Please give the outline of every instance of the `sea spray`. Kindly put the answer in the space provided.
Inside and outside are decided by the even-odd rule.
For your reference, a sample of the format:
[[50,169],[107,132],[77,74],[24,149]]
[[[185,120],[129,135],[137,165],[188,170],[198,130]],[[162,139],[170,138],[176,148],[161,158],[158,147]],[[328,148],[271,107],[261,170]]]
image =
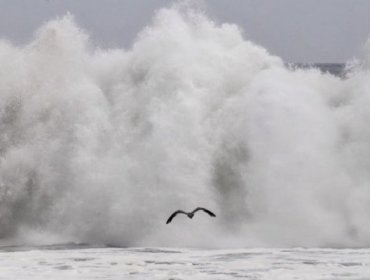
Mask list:
[[[39,242],[44,243],[70,241],[127,246],[189,246],[212,247],[269,246],[365,246],[370,244],[370,185],[370,148],[369,111],[370,95],[368,72],[365,68],[357,69],[343,79],[312,69],[286,69],[282,60],[244,38],[240,29],[232,24],[216,24],[201,13],[190,9],[173,7],[158,11],[151,24],[140,33],[130,49],[99,49],[92,44],[85,32],[78,27],[70,15],[50,21],[37,32],[32,42],[25,46],[15,46],[5,40],[0,41],[0,234],[3,239],[15,237],[17,242]],[[200,214],[191,220],[179,217],[170,225],[165,224],[168,215],[178,209],[190,210],[197,206],[208,207],[218,215],[216,220]]]

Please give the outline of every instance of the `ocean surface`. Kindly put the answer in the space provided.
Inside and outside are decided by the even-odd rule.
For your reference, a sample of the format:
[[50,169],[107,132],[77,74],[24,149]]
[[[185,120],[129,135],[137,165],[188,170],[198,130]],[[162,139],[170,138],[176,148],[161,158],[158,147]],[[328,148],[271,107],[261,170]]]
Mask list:
[[305,279],[314,280],[361,280],[368,280],[370,276],[370,249],[345,249],[341,250],[331,249],[305,249],[301,248],[283,249],[256,249],[210,250],[167,248],[89,248],[68,245],[70,246],[50,246],[18,249],[10,247],[0,250],[0,279],[121,279],[187,279],[191,280],[220,279],[289,280]]
[[[358,58],[355,63],[321,64],[287,63],[252,41],[236,25],[216,23],[200,12],[180,7],[158,10],[149,26],[140,32],[129,49],[102,49],[89,39],[88,33],[80,28],[71,15],[51,20],[40,27],[27,45],[15,45],[4,37],[0,42],[0,276],[9,280],[19,273],[18,279],[62,278],[117,279],[123,275],[127,279],[226,279],[230,278],[261,279],[370,279],[369,258],[370,232],[370,85],[368,56]],[[191,220],[181,214],[166,226],[165,221],[176,209],[191,210],[198,206],[209,208],[218,216],[214,219],[200,212]],[[56,245],[66,243],[90,245],[68,247]]]
[[349,69],[346,69],[346,64],[344,63],[286,63],[286,67],[293,70],[302,69],[316,69],[320,70],[323,74],[331,74],[341,78],[345,78],[347,73],[350,73]]

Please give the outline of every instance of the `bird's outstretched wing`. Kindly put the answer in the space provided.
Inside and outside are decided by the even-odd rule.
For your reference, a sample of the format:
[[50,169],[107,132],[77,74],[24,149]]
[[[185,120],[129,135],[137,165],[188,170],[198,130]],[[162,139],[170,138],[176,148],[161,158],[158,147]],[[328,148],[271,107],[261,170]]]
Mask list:
[[188,215],[187,214],[187,213],[181,210],[178,210],[176,211],[172,214],[171,215],[166,222],[166,224],[170,223],[175,216],[180,213]]
[[208,214],[213,217],[217,217],[216,216],[214,213],[207,209],[202,207],[196,207],[198,208],[194,209],[192,213],[194,213],[200,210],[202,210]]

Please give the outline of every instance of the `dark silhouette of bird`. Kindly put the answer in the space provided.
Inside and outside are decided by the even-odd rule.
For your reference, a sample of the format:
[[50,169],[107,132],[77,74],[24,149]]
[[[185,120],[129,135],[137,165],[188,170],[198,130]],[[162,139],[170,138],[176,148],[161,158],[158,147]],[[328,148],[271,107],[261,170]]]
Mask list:
[[190,219],[192,219],[194,215],[197,211],[202,210],[208,214],[212,217],[216,217],[216,215],[212,212],[209,210],[205,208],[200,207],[196,207],[192,212],[187,212],[180,210],[175,211],[168,219],[166,222],[166,224],[169,224],[172,220],[177,214],[183,214],[187,215]]

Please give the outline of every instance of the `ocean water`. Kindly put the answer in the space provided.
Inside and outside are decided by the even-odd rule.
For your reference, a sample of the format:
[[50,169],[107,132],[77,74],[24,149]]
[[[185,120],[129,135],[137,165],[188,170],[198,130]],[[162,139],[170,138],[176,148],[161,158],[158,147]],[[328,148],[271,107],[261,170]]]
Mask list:
[[351,72],[350,71],[346,65],[345,63],[287,63],[286,66],[287,67],[293,70],[300,69],[316,69],[320,70],[323,74],[327,73],[343,78],[345,78],[347,73]]
[[[236,25],[215,23],[200,12],[175,6],[157,11],[151,24],[141,31],[129,49],[102,49],[89,39],[87,33],[78,26],[71,15],[51,20],[36,31],[33,39],[26,45],[18,46],[4,38],[0,42],[0,245],[25,247],[52,244],[85,243],[91,246],[203,248],[207,249],[300,247],[365,248],[370,245],[370,86],[368,62],[366,55],[353,67],[338,66],[335,71],[319,65],[311,67],[291,66],[250,40]],[[206,207],[217,213],[215,220],[200,212],[191,220],[179,215],[169,226],[164,223],[172,211],[179,209],[190,210],[198,206]],[[16,252],[0,252],[7,258],[15,258]],[[367,270],[368,264],[360,260]]]
[[40,247],[18,248],[8,247],[0,252],[0,279],[126,279],[187,279],[191,280],[216,279],[294,280],[300,279],[319,280],[368,280],[370,273],[370,250],[360,249],[305,249],[301,248],[289,249],[247,249],[207,250],[176,248],[86,248],[82,246],[68,245],[63,247],[49,246]]

